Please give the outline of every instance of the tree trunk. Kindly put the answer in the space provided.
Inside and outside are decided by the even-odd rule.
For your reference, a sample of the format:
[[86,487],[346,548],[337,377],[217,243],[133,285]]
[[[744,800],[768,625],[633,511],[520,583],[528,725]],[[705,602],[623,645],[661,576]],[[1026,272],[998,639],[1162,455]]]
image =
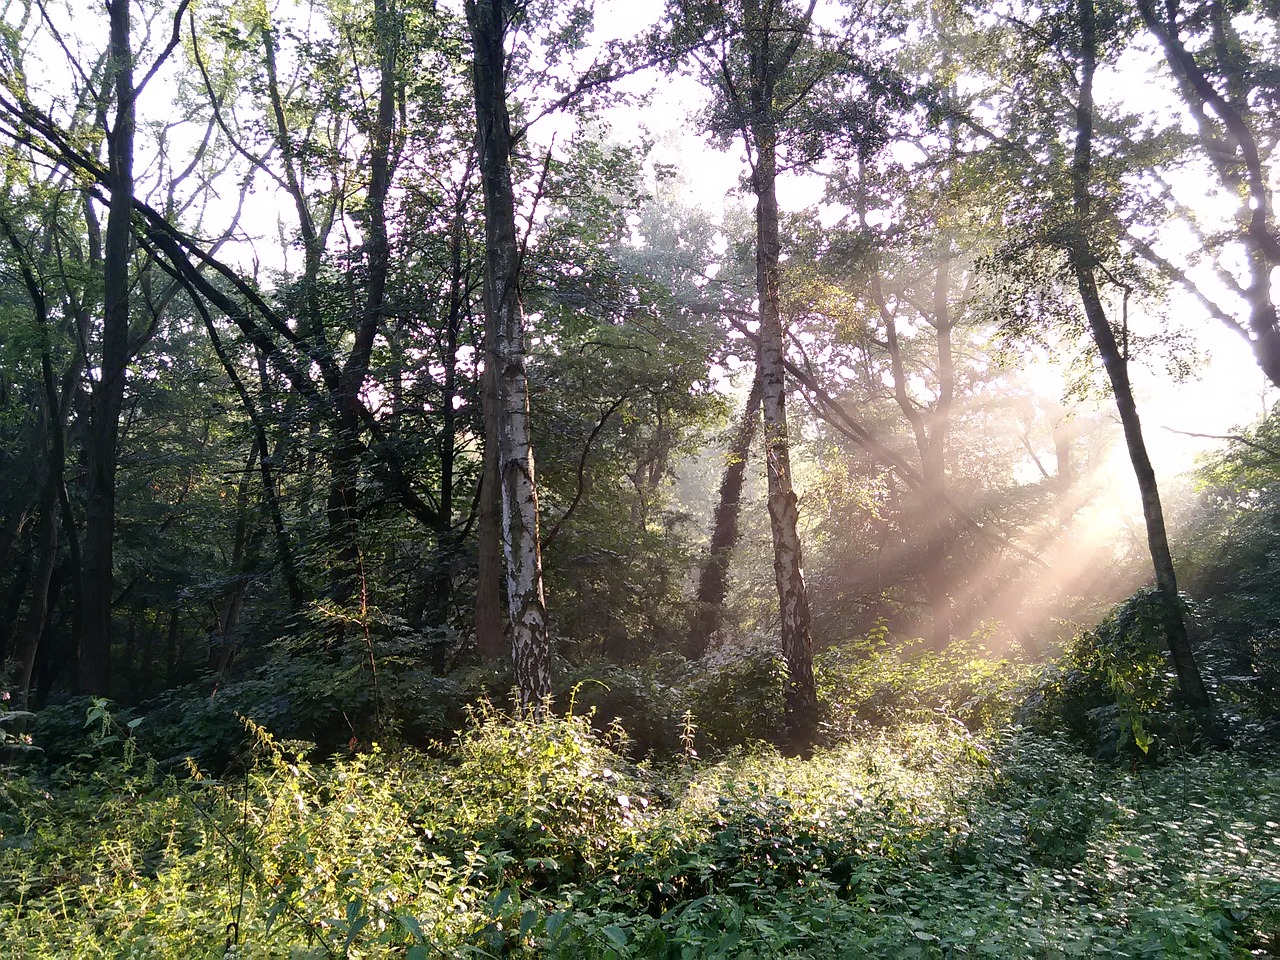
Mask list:
[[166,638],[166,651],[165,670],[166,686],[173,687],[177,681],[179,655],[179,646],[178,639],[180,619],[178,611],[176,607],[170,612],[168,628]]
[[946,567],[949,552],[950,520],[947,504],[947,449],[950,437],[952,409],[955,397],[955,375],[952,336],[954,323],[952,307],[952,269],[951,236],[941,232],[939,237],[931,323],[936,332],[938,397],[929,420],[927,435],[928,455],[922,459],[922,474],[929,497],[930,540],[928,564],[931,578],[931,600],[934,647],[940,651],[950,644],[954,625],[950,581]]
[[110,675],[116,464],[120,418],[126,382],[129,347],[131,224],[134,188],[133,165],[135,114],[129,0],[109,0],[110,39],[109,50],[116,104],[115,124],[107,136],[110,196],[103,262],[103,334],[99,375],[93,385],[87,464],[81,631],[79,639],[77,686],[82,693],[103,695],[109,691]]
[[920,575],[925,602],[929,609],[932,627],[930,643],[935,650],[943,650],[950,644],[953,618],[949,579],[946,567],[950,529],[946,489],[946,449],[950,427],[950,413],[954,398],[954,368],[952,356],[950,309],[948,302],[950,283],[950,259],[949,255],[940,257],[935,280],[932,324],[937,332],[939,397],[932,410],[917,403],[909,394],[903,354],[898,334],[895,312],[882,292],[878,279],[872,281],[873,296],[884,323],[895,401],[911,429],[920,462],[920,506],[926,522],[925,544]]
[[460,188],[454,210],[449,239],[450,263],[449,293],[443,354],[441,358],[443,377],[441,400],[442,425],[437,446],[440,468],[440,492],[435,528],[436,539],[435,552],[428,576],[428,594],[431,625],[442,626],[448,622],[453,590],[453,568],[458,546],[458,537],[453,524],[454,476],[456,468],[458,427],[456,410],[458,353],[463,320],[467,313],[463,252],[468,191]]
[[759,359],[768,483],[768,504],[774,552],[774,569],[779,598],[783,657],[788,673],[786,707],[789,735],[795,744],[811,739],[817,713],[816,683],[813,670],[809,606],[803,572],[797,496],[792,488],[784,363],[785,349],[780,310],[779,271],[780,254],[779,215],[776,191],[776,135],[771,123],[758,119],[754,131],[757,153],[753,184],[757,199],[757,285],[761,322]]
[[708,551],[700,572],[693,623],[685,645],[685,656],[695,661],[705,654],[710,642],[721,627],[727,590],[728,573],[733,551],[739,539],[738,523],[746,464],[759,426],[762,386],[758,374],[753,382],[742,418],[730,445],[721,482]]
[[[742,118],[741,132],[753,161],[752,186],[756,199],[756,267],[760,322],[758,373],[761,384],[769,511],[774,553],[775,578],[779,599],[783,658],[787,669],[786,722],[790,746],[804,748],[812,741],[817,719],[816,684],[813,669],[809,606],[803,573],[797,497],[792,486],[786,402],[785,346],[780,307],[780,266],[779,212],[776,188],[779,121],[774,90],[779,79],[786,73],[803,39],[815,5],[812,1],[800,21],[780,28],[773,18],[781,12],[771,3],[749,0],[743,3],[742,42],[746,56],[745,97],[730,81],[722,88]],[[721,72],[727,78],[731,67],[722,61]]]
[[942,461],[942,451],[933,448],[940,446],[936,437],[930,437],[925,446],[930,448],[922,460],[922,474],[924,485],[921,490],[927,527],[922,576],[932,627],[930,644],[934,650],[943,651],[949,646],[952,638],[953,614],[947,565],[949,526],[949,515],[944,503],[945,491],[945,467]]
[[[19,635],[17,652],[18,672],[15,709],[28,710],[29,695],[40,639],[46,628],[49,609],[49,590],[56,559],[58,538],[56,478],[51,469],[44,481],[40,505],[40,518],[37,530],[37,558],[30,586],[30,598],[25,621]],[[56,429],[58,425],[50,423],[50,429]]]
[[24,598],[33,574],[31,557],[29,551],[23,550],[7,568],[13,578],[0,607],[0,664],[6,664],[10,659],[10,651],[19,625],[19,616]]
[[493,660],[507,655],[502,606],[502,574],[501,499],[498,477],[498,448],[496,384],[492,372],[492,364],[487,358],[482,377],[482,403],[485,428],[484,462],[479,495],[479,514],[477,532],[477,576],[475,610],[476,648],[482,658]]
[[538,506],[531,444],[524,344],[523,314],[518,291],[520,255],[516,232],[511,168],[512,138],[506,102],[505,31],[518,7],[507,0],[467,0],[466,11],[474,46],[474,88],[477,118],[477,148],[485,203],[486,247],[484,294],[488,355],[485,362],[492,367],[496,381],[498,474],[501,494],[501,518],[515,680],[522,708],[541,711],[551,692],[551,649],[547,632],[538,525]]
[[1072,168],[1073,202],[1076,226],[1069,255],[1088,323],[1110,381],[1139,489],[1157,589],[1162,594],[1168,610],[1166,636],[1182,696],[1190,708],[1209,719],[1214,707],[1205,687],[1191,647],[1179,601],[1175,572],[1168,542],[1156,478],[1146,448],[1127,369],[1127,359],[1122,355],[1104,310],[1095,277],[1095,261],[1089,235],[1092,200],[1089,190],[1092,170],[1093,94],[1097,38],[1093,0],[1081,0],[1079,11],[1081,42],[1081,73]]

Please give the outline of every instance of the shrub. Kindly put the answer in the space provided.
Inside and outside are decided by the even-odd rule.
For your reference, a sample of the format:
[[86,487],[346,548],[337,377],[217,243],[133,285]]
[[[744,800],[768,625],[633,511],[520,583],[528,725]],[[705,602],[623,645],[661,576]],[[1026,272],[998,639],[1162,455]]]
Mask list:
[[952,643],[945,651],[932,651],[919,639],[893,645],[883,625],[861,640],[833,647],[816,659],[820,698],[827,705],[827,736],[835,742],[853,737],[867,727],[886,727],[942,716],[961,723],[971,731],[994,728],[1010,720],[1030,674],[1030,667],[1015,654],[1002,656],[988,649],[982,632]]
[[734,746],[756,742],[777,743],[784,734],[786,669],[778,653],[769,646],[755,645],[739,647],[725,647],[701,659],[692,667],[694,674],[685,693],[684,705],[692,714],[698,728],[698,749],[704,752],[722,752]]
[[[1142,589],[1112,610],[1095,628],[1079,633],[1061,658],[1042,673],[1040,682],[1027,701],[1021,719],[1044,732],[1063,732],[1072,740],[1101,756],[1115,756],[1128,750],[1146,756],[1157,743],[1163,748],[1197,744],[1195,721],[1178,709],[1175,678],[1162,644],[1171,612],[1162,594],[1155,587]],[[1182,598],[1184,616],[1190,616],[1189,602]]]
[[245,958],[490,956],[615,960],[664,957],[900,958],[1118,956],[1199,960],[1269,953],[1280,914],[1280,847],[1274,843],[1280,785],[1274,753],[1188,756],[1137,774],[1090,759],[1061,739],[1023,731],[978,736],[955,722],[899,723],[801,760],[766,749],[711,764],[688,763],[655,770],[628,764],[609,739],[575,716],[534,723],[484,708],[439,756],[375,748],[318,764],[249,722],[245,764],[222,780],[166,775],[130,749],[104,708],[80,750],[94,754],[93,767],[15,777],[0,784],[0,924],[13,959],[222,956],[229,940]]

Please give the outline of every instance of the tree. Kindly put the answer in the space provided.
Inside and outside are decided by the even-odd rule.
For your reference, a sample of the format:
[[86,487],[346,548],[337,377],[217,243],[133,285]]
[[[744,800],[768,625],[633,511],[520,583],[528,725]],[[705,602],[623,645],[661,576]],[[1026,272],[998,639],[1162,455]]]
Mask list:
[[60,387],[54,380],[54,337],[46,298],[31,261],[22,257],[27,251],[13,226],[6,220],[2,225],[8,241],[19,259],[19,269],[31,303],[38,332],[41,397],[39,406],[43,440],[43,476],[35,486],[39,492],[33,505],[39,517],[35,535],[36,558],[32,570],[28,608],[17,638],[16,659],[18,665],[16,709],[27,710],[40,641],[47,629],[50,610],[50,588],[56,562],[62,509],[67,500],[65,484],[66,450],[66,423],[71,399],[81,366],[81,354],[77,351]]
[[[1195,122],[1195,140],[1222,189],[1237,200],[1230,237],[1243,253],[1244,277],[1239,280],[1228,261],[1219,261],[1215,274],[1219,284],[1246,304],[1243,321],[1205,292],[1205,288],[1156,252],[1152,243],[1143,244],[1144,254],[1190,289],[1206,310],[1247,341],[1259,366],[1274,385],[1280,386],[1280,327],[1271,276],[1280,264],[1280,235],[1276,228],[1272,198],[1273,162],[1276,146],[1274,128],[1280,109],[1275,87],[1277,27],[1274,10],[1256,3],[1228,4],[1216,0],[1187,4],[1175,0],[1158,5],[1151,0],[1138,0],[1137,8],[1144,25],[1158,43],[1181,98]],[[1219,239],[1205,242],[1206,251],[1225,246]]]
[[530,432],[523,317],[519,291],[521,255],[515,224],[515,204],[511,170],[513,143],[511,122],[507,106],[506,39],[520,8],[507,0],[467,0],[466,11],[473,42],[473,73],[477,124],[477,149],[486,215],[486,246],[484,296],[486,324],[486,366],[491,368],[496,409],[497,475],[501,493],[502,533],[507,575],[507,596],[516,684],[523,708],[540,711],[551,692],[551,651],[547,628],[538,522],[538,506]]
[[589,125],[573,136],[547,166],[539,227],[529,246],[524,285],[534,348],[530,357],[531,402],[541,411],[534,428],[540,457],[540,502],[545,523],[544,558],[548,585],[556,597],[555,633],[574,654],[634,662],[675,645],[685,626],[688,518],[675,507],[673,477],[701,445],[708,422],[724,408],[709,372],[721,333],[713,322],[684,310],[682,297],[707,252],[695,242],[711,230],[665,198],[650,198],[643,151],[613,141],[608,132]]
[[78,685],[82,692],[104,695],[109,691],[111,637],[111,608],[114,580],[112,560],[115,529],[115,481],[119,423],[129,359],[130,273],[132,242],[133,164],[136,111],[129,0],[111,0],[107,5],[109,32],[108,64],[114,92],[115,116],[107,135],[107,188],[110,200],[103,252],[103,320],[98,375],[92,389],[88,452],[81,627],[77,653]]
[[1182,695],[1191,708],[1211,720],[1212,703],[1202,680],[1188,636],[1178,596],[1177,582],[1156,479],[1145,444],[1125,358],[1115,338],[1098,289],[1097,240],[1092,236],[1095,222],[1093,188],[1094,83],[1100,43],[1098,19],[1092,0],[1078,0],[1078,98],[1075,113],[1074,144],[1071,165],[1072,210],[1074,215],[1067,252],[1089,326],[1111,385],[1140,492],[1156,583],[1169,610],[1166,635]]
[[[94,210],[86,210],[89,258],[101,272],[102,314],[100,329],[80,328],[87,349],[91,343],[97,354],[88,365],[94,373],[89,403],[89,422],[85,453],[85,516],[81,570],[78,579],[77,686],[85,692],[104,694],[109,691],[112,635],[111,612],[114,587],[113,547],[116,530],[116,473],[121,411],[125,397],[128,363],[145,342],[155,320],[144,322],[140,329],[132,329],[134,167],[133,163],[137,97],[177,46],[177,30],[187,5],[186,0],[176,8],[170,40],[153,58],[149,69],[140,81],[135,80],[132,18],[129,2],[114,0],[106,5],[108,42],[96,81],[79,63],[69,63],[79,80],[72,120],[89,136],[81,141],[91,150],[105,142],[105,160],[99,168],[101,192],[85,191],[85,204],[104,201],[107,208],[105,237]],[[13,120],[24,111],[25,81],[18,72],[22,54],[13,47],[7,53],[6,71],[12,76],[6,108]],[[27,263],[28,290],[39,282]],[[161,296],[152,309],[162,311],[169,296]],[[53,24],[47,8],[40,6],[42,21]],[[29,143],[29,138],[19,133],[11,139],[18,144]],[[42,302],[33,304],[38,315],[46,308]],[[9,242],[20,244],[11,228]]]
[[[1006,63],[995,67],[993,73],[1010,83],[1006,121],[993,156],[1015,166],[989,182],[1011,201],[1003,205],[1008,233],[1003,270],[1039,272],[1046,286],[1071,284],[1111,388],[1141,498],[1146,533],[1156,584],[1168,611],[1166,637],[1185,702],[1211,722],[1211,704],[1186,633],[1156,478],[1146,447],[1129,373],[1131,342],[1122,346],[1115,327],[1127,338],[1127,319],[1115,325],[1107,314],[1102,284],[1118,289],[1126,312],[1130,294],[1143,287],[1132,250],[1126,256],[1123,209],[1131,199],[1123,178],[1130,161],[1122,135],[1102,138],[1102,131],[1124,131],[1124,122],[1100,115],[1095,102],[1095,83],[1100,65],[1121,39],[1114,11],[1097,9],[1091,0],[1064,7],[1050,5],[1032,11],[1033,24],[1012,17],[1012,31],[1003,42],[1019,43],[1028,60],[1011,71]],[[1042,65],[1035,84],[1025,80],[1037,63]]]
[[[819,56],[799,56],[809,32],[816,0],[803,10],[751,0],[725,7],[718,22],[708,25],[719,33],[716,52],[699,55],[704,77],[717,96],[720,130],[740,137],[748,154],[751,188],[756,198],[756,285],[760,325],[758,360],[775,576],[779,600],[782,651],[788,672],[787,714],[790,734],[798,744],[811,737],[817,709],[816,688],[813,672],[809,601],[804,580],[798,502],[793,486],[786,403],[785,340],[780,307],[780,249],[777,181],[782,130],[831,69],[829,63]],[[681,9],[681,14],[695,18],[698,11]]]

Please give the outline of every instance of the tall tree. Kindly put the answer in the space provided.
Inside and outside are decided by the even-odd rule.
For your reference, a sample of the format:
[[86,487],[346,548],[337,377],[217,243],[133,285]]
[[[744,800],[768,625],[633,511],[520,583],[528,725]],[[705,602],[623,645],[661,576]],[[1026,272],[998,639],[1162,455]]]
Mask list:
[[[973,264],[962,260],[944,185],[937,183],[944,208],[931,225],[935,235],[916,248],[909,260],[886,276],[886,258],[881,258],[870,270],[868,289],[883,331],[894,401],[909,426],[916,447],[922,482],[920,493],[926,528],[921,578],[932,621],[932,646],[943,650],[950,642],[953,628],[951,586],[947,568],[952,521],[947,503],[948,465],[953,410],[957,391],[953,341],[954,330],[964,315],[973,276]],[[910,351],[899,331],[900,319],[913,329],[921,327],[932,331],[932,354],[921,361],[922,372],[909,371]],[[920,398],[914,387],[919,380],[932,380],[933,397]],[[864,229],[867,225],[865,207],[861,212]],[[929,202],[921,197],[921,207]]]
[[30,252],[22,242],[12,224],[5,220],[3,230],[19,262],[19,270],[31,301],[39,338],[41,401],[39,405],[44,450],[35,508],[40,512],[36,533],[36,558],[29,584],[30,593],[25,619],[20,629],[15,659],[18,665],[16,706],[20,711],[28,708],[32,680],[40,643],[49,623],[51,588],[59,541],[59,527],[64,517],[71,518],[65,485],[66,447],[66,423],[72,398],[82,365],[82,353],[76,350],[60,386],[54,380],[54,337],[44,290],[36,275]]
[[492,371],[496,403],[497,465],[513,664],[520,701],[524,708],[539,711],[551,693],[551,648],[547,628],[538,522],[538,505],[529,422],[528,386],[525,365],[524,317],[520,297],[521,252],[515,224],[515,204],[511,166],[513,148],[512,129],[507,103],[506,40],[522,8],[509,0],[467,0],[466,12],[473,42],[473,76],[477,124],[477,150],[485,206],[486,246],[484,291],[486,364]]
[[1078,39],[1078,86],[1071,167],[1071,201],[1073,216],[1066,249],[1089,327],[1110,382],[1140,493],[1156,584],[1166,604],[1166,636],[1182,695],[1192,709],[1208,717],[1213,706],[1202,680],[1189,639],[1178,595],[1177,582],[1156,477],[1146,447],[1125,357],[1117,342],[1099,292],[1097,278],[1099,268],[1093,188],[1094,110],[1094,87],[1101,41],[1095,0],[1076,0]]
[[705,9],[689,4],[678,7],[685,23],[710,34],[713,40],[698,57],[704,77],[716,96],[714,121],[720,133],[737,135],[745,146],[750,170],[750,187],[756,199],[755,233],[756,281],[760,329],[758,373],[761,384],[769,510],[780,615],[782,651],[789,675],[786,702],[790,736],[800,743],[810,736],[817,709],[816,688],[813,672],[809,601],[804,579],[798,503],[793,485],[786,402],[785,337],[780,306],[780,247],[777,181],[784,137],[795,130],[797,116],[808,110],[817,85],[831,74],[831,62],[818,55],[810,33],[816,0],[801,10],[784,3],[742,0],[719,9],[708,24]]
[[[1009,239],[1000,254],[1002,271],[1038,276],[1046,294],[1032,301],[1046,320],[1075,320],[1060,310],[1068,283],[1096,348],[1113,395],[1139,491],[1155,581],[1166,609],[1166,637],[1185,702],[1208,719],[1210,734],[1217,736],[1209,699],[1186,632],[1155,473],[1146,447],[1130,375],[1130,359],[1138,345],[1128,334],[1127,313],[1130,293],[1143,289],[1143,278],[1124,228],[1126,208],[1134,203],[1130,142],[1124,135],[1127,118],[1100,111],[1095,94],[1100,69],[1123,45],[1122,17],[1116,8],[1096,6],[1094,0],[1074,0],[1070,3],[1048,3],[1006,18],[999,37],[988,47],[1004,60],[987,64],[989,75],[1007,84],[1007,92],[995,98],[1003,124],[994,149],[986,151],[987,187],[1001,206]],[[1120,292],[1120,323],[1108,317],[1107,285]]]
[[133,165],[136,111],[129,0],[108,0],[109,34],[108,68],[113,82],[115,113],[107,138],[109,208],[103,250],[103,320],[98,374],[92,389],[87,466],[81,634],[78,641],[78,685],[82,693],[106,694],[110,689],[111,609],[114,585],[112,560],[115,529],[115,494],[119,422],[124,396],[129,356],[130,284],[134,187]]

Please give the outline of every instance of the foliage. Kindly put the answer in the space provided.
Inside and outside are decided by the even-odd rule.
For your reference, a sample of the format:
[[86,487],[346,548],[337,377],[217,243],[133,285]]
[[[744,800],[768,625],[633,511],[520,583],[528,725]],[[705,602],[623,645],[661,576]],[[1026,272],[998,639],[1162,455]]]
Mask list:
[[0,686],[0,760],[6,760],[41,749],[34,744],[32,735],[25,731],[26,724],[35,716],[31,712],[5,709],[11,698],[10,692]]
[[670,755],[679,748],[679,718],[687,697],[686,690],[692,666],[677,655],[664,655],[630,666],[599,662],[565,666],[557,683],[556,706],[567,714],[585,717],[597,731],[610,736],[616,749],[628,756]]
[[[1166,650],[1161,647],[1171,612],[1163,595],[1153,586],[1139,591],[1111,611],[1096,627],[1080,632],[1060,660],[1046,671],[1028,703],[1025,717],[1041,730],[1059,730],[1090,749],[1113,756],[1129,747],[1147,755],[1154,745],[1185,748],[1196,745],[1196,728],[1190,718],[1180,713],[1175,698],[1176,685]],[[1189,615],[1189,600],[1180,598],[1181,603]]]
[[11,778],[0,793],[0,918],[14,960],[99,956],[208,956],[234,943],[243,957],[521,956],[560,957],[1033,957],[1094,956],[1231,957],[1266,948],[1280,918],[1280,851],[1272,818],[1280,802],[1274,754],[1186,756],[1137,774],[1088,759],[1062,740],[1015,730],[981,737],[949,722],[907,723],[794,760],[765,751],[704,765],[686,760],[668,768],[633,767],[579,716],[534,723],[485,708],[439,757],[376,747],[317,765],[300,748],[246,722],[241,767],[219,780],[193,767],[180,779],[101,736],[106,710],[93,721],[93,767]]
[[[1089,565],[1072,518],[1113,473],[1086,449],[1083,419],[1040,391],[1049,360],[1077,353],[1082,326],[1065,257],[1077,234],[1068,133],[1083,111],[1079,7],[1042,3],[1001,10],[902,4],[806,12],[803,4],[669,2],[662,39],[592,42],[586,4],[514,3],[509,63],[521,305],[556,671],[546,716],[504,715],[511,667],[475,661],[472,623],[485,436],[481,302],[487,252],[467,32],[459,6],[362,0],[133,2],[140,119],[128,368],[111,507],[114,568],[96,569],[82,556],[92,497],[101,329],[113,70],[83,3],[14,4],[0,39],[0,671],[31,676],[36,713],[0,710],[0,928],[14,960],[111,956],[408,957],[1231,957],[1280,952],[1280,758],[1266,738],[1280,678],[1278,422],[1274,415],[1202,471],[1201,523],[1185,538],[1186,585],[1202,602],[1212,692],[1259,733],[1236,755],[1194,755],[1160,643],[1170,609],[1149,591],[1129,599],[1039,675],[993,626],[939,652],[889,635],[915,631],[926,599],[960,635],[999,609],[1020,637],[1034,614],[1101,595],[1041,578],[1025,550]],[[698,663],[679,658],[698,529],[715,484],[675,504],[690,468],[728,408],[728,379],[754,355],[744,331],[761,313],[749,212],[687,209],[638,111],[610,130],[605,105],[634,102],[613,80],[685,54],[699,59],[717,92],[701,119],[721,143],[741,135],[763,200],[776,147],[784,169],[825,171],[825,203],[783,217],[782,309],[815,416],[794,432],[817,635],[824,735],[810,757],[779,757],[788,678],[777,653],[764,504],[750,511],[722,646]],[[1164,321],[1172,285],[1189,280],[1162,237],[1179,237],[1189,137],[1112,83],[1093,140],[1093,239],[1126,364],[1167,350],[1182,370],[1194,362]],[[1252,0],[1219,10],[1193,4],[1194,60],[1219,59],[1239,40],[1245,92],[1274,88],[1270,34]],[[1113,82],[1136,48],[1134,11],[1104,4],[1102,69]],[[1235,278],[1242,223],[1207,217],[1196,262]],[[72,698],[76,642],[106,637],[113,689]],[[108,630],[82,628],[85,585],[113,602]],[[1266,293],[1270,269],[1258,258],[1250,283]],[[1159,752],[1162,765],[1105,763]]]
[[723,751],[733,746],[755,742],[777,742],[782,733],[786,677],[783,663],[776,650],[758,644],[742,647],[724,647],[699,661],[687,689],[684,703],[699,727],[699,749]]
[[1014,648],[1002,655],[986,646],[990,638],[981,631],[940,651],[929,649],[922,639],[893,644],[886,627],[881,623],[863,639],[832,647],[817,659],[821,695],[827,705],[829,736],[845,739],[871,727],[892,727],[903,722],[921,722],[941,717],[959,723],[974,732],[998,728],[1011,720],[1033,671]]
[[1221,656],[1224,677],[1231,677],[1223,693],[1238,699],[1253,712],[1276,722],[1273,692],[1280,683],[1280,602],[1269,576],[1280,554],[1280,410],[1275,409],[1251,428],[1240,432],[1231,447],[1204,460],[1194,477],[1199,492],[1190,514],[1183,522],[1178,544],[1186,588],[1200,599],[1200,612]]

